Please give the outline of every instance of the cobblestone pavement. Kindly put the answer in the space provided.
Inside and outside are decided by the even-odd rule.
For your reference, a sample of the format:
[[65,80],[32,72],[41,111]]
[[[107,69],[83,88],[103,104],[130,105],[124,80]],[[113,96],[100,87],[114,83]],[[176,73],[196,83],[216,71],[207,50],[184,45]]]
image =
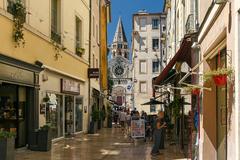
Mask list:
[[98,134],[90,135],[83,135],[68,139],[65,139],[52,145],[52,150],[48,152],[41,152],[31,151],[24,149],[18,149],[16,152],[16,160],[150,160],[154,159],[163,160],[183,159],[183,154],[181,154],[179,150],[174,146],[166,145],[166,149],[161,151],[161,155],[152,158],[150,154],[151,150],[152,144],[147,142],[139,141],[137,143],[133,143],[123,136],[120,129],[114,128],[112,129],[102,129]]

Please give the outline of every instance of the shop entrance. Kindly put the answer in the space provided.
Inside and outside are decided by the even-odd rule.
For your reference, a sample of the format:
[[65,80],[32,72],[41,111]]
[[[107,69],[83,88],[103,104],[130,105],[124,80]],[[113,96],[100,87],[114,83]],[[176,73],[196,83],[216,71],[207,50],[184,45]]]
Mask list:
[[65,135],[70,135],[74,133],[74,96],[67,96],[66,94],[65,99]]
[[15,143],[16,147],[21,147],[26,146],[27,142],[27,128],[28,120],[27,109],[27,104],[29,100],[27,102],[27,93],[29,89],[29,88],[11,84],[3,83],[1,83],[0,86],[0,129],[2,129],[10,131],[15,131],[17,135],[16,136],[16,141]]

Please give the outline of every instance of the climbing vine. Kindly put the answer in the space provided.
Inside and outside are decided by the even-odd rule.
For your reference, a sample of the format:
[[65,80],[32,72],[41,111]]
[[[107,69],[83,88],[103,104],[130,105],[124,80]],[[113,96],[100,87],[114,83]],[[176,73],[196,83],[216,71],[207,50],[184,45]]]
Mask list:
[[54,56],[57,61],[59,57],[62,57],[60,53],[60,51],[64,51],[67,49],[62,45],[53,40],[51,40],[51,42],[54,47],[55,52],[56,52],[55,56]]
[[23,47],[25,45],[25,41],[24,36],[23,29],[26,18],[26,8],[24,6],[23,2],[20,0],[16,0],[16,1],[13,5],[12,13],[13,15],[13,24],[14,22],[13,31],[13,39],[16,44],[15,47],[19,47],[22,43]]

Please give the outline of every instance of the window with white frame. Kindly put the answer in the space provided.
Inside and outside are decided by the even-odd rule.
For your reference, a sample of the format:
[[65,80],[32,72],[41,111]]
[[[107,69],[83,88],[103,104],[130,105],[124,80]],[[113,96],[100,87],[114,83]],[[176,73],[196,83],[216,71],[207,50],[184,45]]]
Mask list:
[[147,85],[146,81],[140,81],[139,84],[139,92],[142,93],[146,93],[147,91]]
[[159,29],[159,19],[157,18],[153,18],[152,21],[152,29]]
[[152,49],[155,51],[159,49],[159,38],[153,38],[152,41]]
[[140,60],[139,63],[139,73],[142,74],[146,74],[147,72],[147,61],[145,60]]
[[158,73],[159,71],[159,61],[157,60],[153,60],[152,63],[152,72],[154,73]]
[[146,22],[147,22],[146,18],[139,18],[140,31],[146,31]]
[[76,15],[76,20],[75,25],[76,23],[76,29],[75,27],[76,31],[76,40],[75,38],[76,44],[76,54],[82,46],[82,33],[81,35],[82,31],[82,22]]
[[59,0],[51,0],[51,39],[58,43],[61,43],[61,1]]
[[146,49],[146,37],[140,37],[139,50],[141,51],[145,51]]

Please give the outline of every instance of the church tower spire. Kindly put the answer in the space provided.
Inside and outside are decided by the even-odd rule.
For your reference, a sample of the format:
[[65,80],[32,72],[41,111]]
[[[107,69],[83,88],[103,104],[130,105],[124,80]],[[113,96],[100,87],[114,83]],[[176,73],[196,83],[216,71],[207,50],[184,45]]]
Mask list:
[[126,36],[123,25],[121,17],[119,17],[119,18],[116,30],[113,41],[112,46],[112,58],[115,58],[117,56],[121,56],[127,59],[129,59],[129,51],[128,44]]

